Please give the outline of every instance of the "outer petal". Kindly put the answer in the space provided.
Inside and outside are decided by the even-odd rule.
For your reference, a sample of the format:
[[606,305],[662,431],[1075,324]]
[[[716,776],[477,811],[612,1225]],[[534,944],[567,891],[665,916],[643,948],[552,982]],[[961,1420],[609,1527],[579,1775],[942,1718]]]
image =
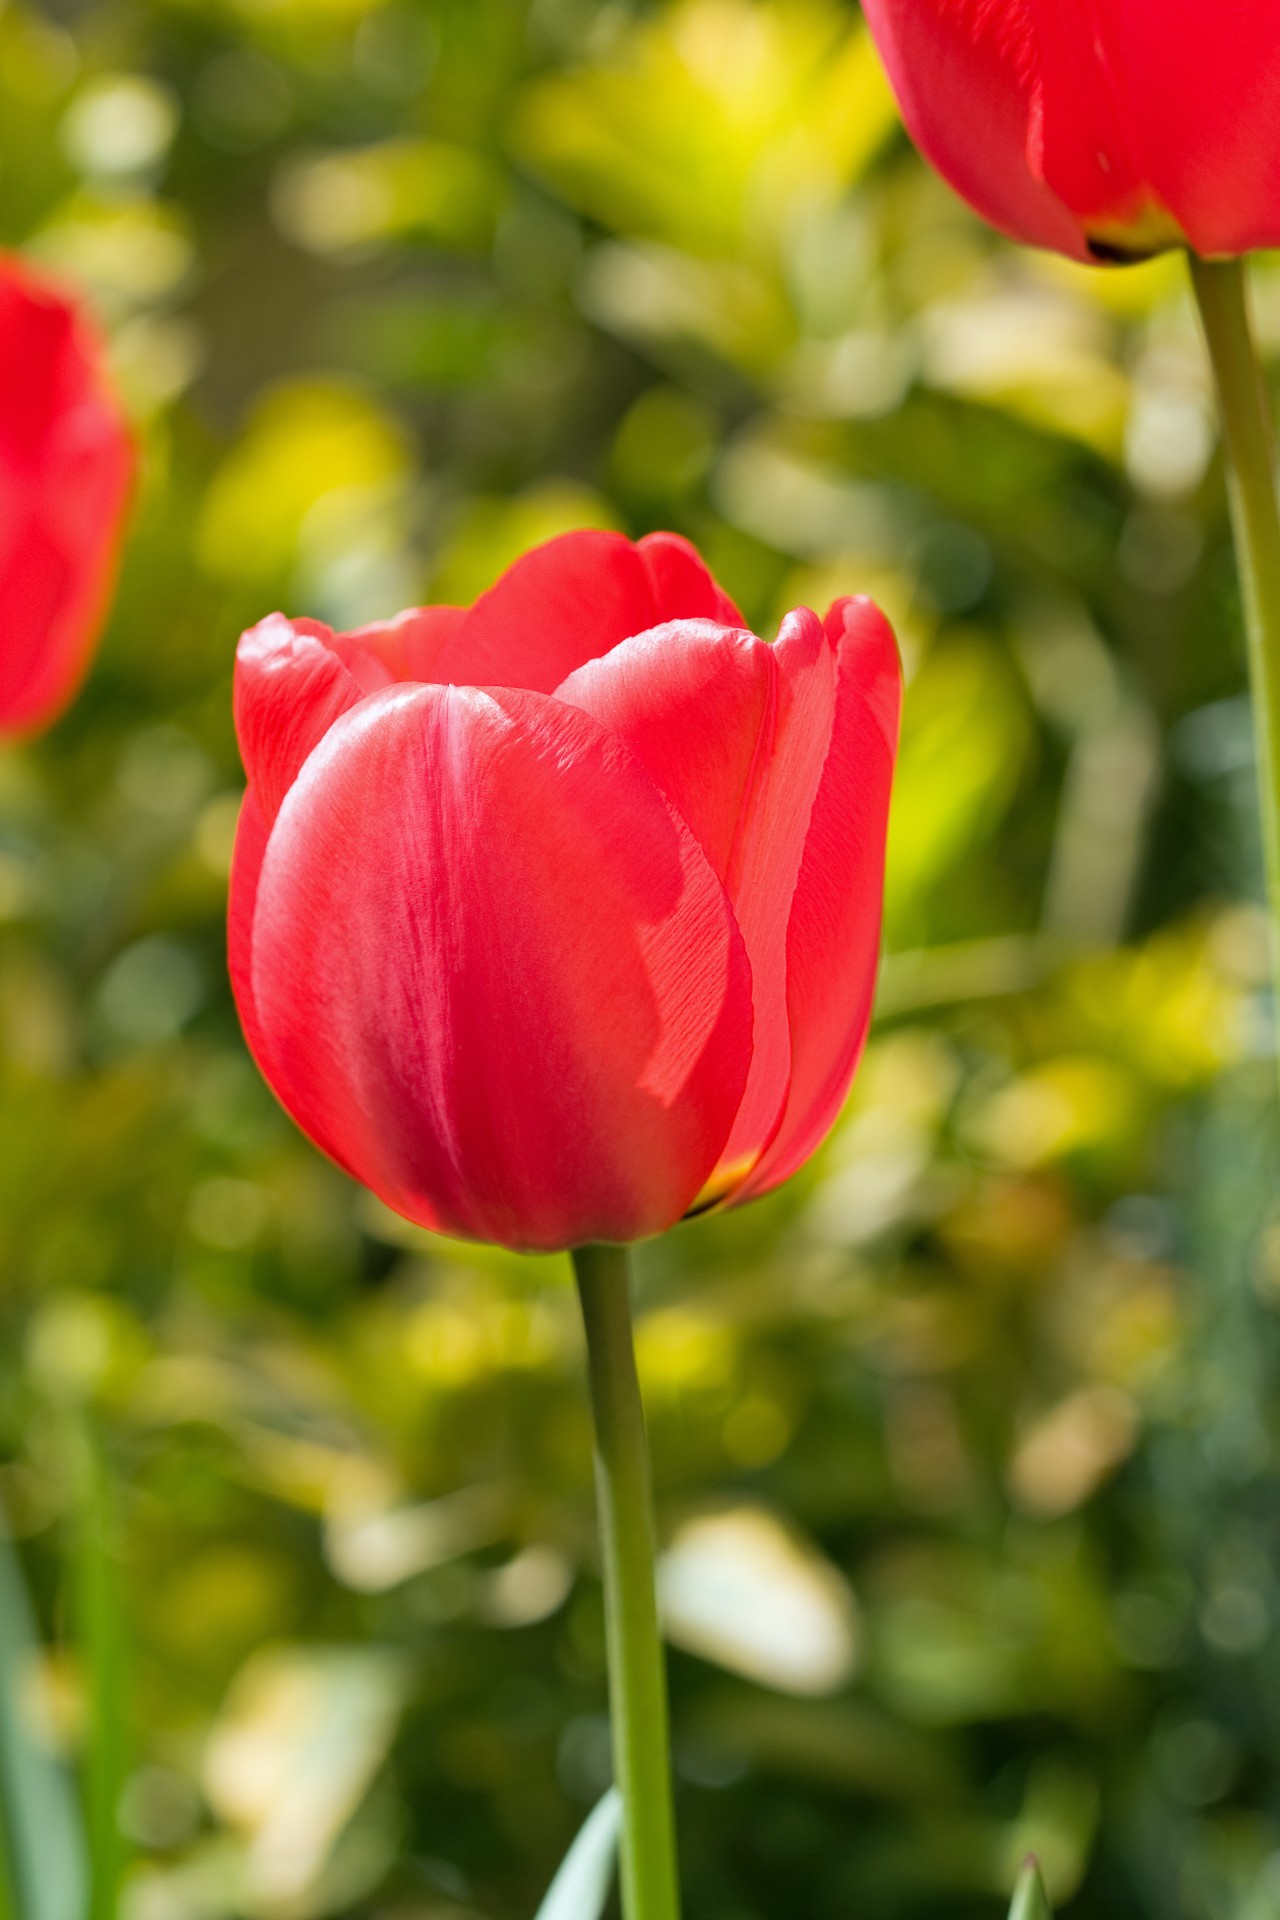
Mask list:
[[692,828],[726,886],[751,959],[755,1015],[754,1056],[742,1105],[710,1186],[728,1188],[755,1164],[780,1118],[791,1072],[787,1000],[787,928],[811,814],[831,739],[836,697],[835,653],[813,613],[789,615],[776,646],[709,622],[675,622],[630,640],[567,678],[557,696],[582,707],[624,739]]
[[436,658],[463,618],[464,609],[441,606],[408,610],[393,620],[338,634],[320,622],[272,614],[242,635],[237,651],[234,694],[236,728],[245,768],[256,785],[259,804],[271,821],[304,760],[335,720],[363,697],[397,682],[431,680]]
[[428,1225],[525,1248],[553,1249],[596,1239],[627,1240],[663,1229],[686,1210],[716,1159],[738,1106],[750,1061],[750,967],[724,892],[692,835],[623,746],[582,713],[530,692],[426,686],[376,694],[335,724],[305,764],[282,804],[263,859],[252,924],[249,1001],[264,1037],[267,1075],[304,1130],[399,1211]]
[[668,623],[631,637],[603,657],[580,666],[556,688],[556,697],[589,713],[624,740],[693,831],[722,882],[728,879],[745,800],[753,781],[762,735],[772,720],[776,697],[776,665],[771,649],[747,631],[700,619]]
[[772,1189],[798,1169],[822,1140],[837,1115],[864,1046],[871,1013],[879,950],[885,841],[901,699],[901,671],[891,630],[877,608],[866,599],[837,601],[823,623],[837,647],[838,688],[830,749],[813,807],[787,932],[787,1006],[791,1037],[791,1083],[784,1115],[770,1146],[735,1198],[745,1200]]
[[1009,235],[1080,258],[1089,257],[1083,229],[1041,175],[1043,102],[1039,82],[1039,53],[1032,7],[1040,0],[864,0],[864,12],[913,139],[928,159],[975,209]]
[[50,722],[72,697],[84,673],[108,600],[133,469],[133,446],[120,409],[107,383],[98,344],[86,321],[62,295],[17,261],[0,258],[0,609],[0,730],[21,731]]
[[469,609],[437,657],[432,678],[456,684],[517,686],[550,693],[576,666],[607,652],[627,637],[670,618],[734,612],[691,547],[671,534],[635,545],[615,532],[587,531],[565,534],[525,554]]
[[[1075,7],[1064,9],[1060,0],[1025,0],[1034,23],[1038,80],[1030,132],[1028,159],[1033,174],[1044,181],[1085,228],[1091,238],[1124,246],[1126,234],[1132,232],[1135,248],[1141,244],[1138,228],[1159,223],[1115,57],[1116,0],[1076,0]],[[1155,244],[1167,244],[1179,238],[1170,221],[1168,231]]]
[[1235,0],[1211,14],[1203,0],[1109,0],[1117,21],[1114,33],[1125,98],[1157,194],[1172,211],[1194,248],[1206,254],[1231,254],[1280,245],[1280,11],[1273,0]]
[[319,623],[272,614],[242,635],[237,649],[234,686],[234,717],[241,755],[264,819],[269,825],[306,758],[337,719],[364,697],[365,690],[338,652],[337,637]]
[[253,993],[251,963],[252,931],[260,874],[271,825],[251,784],[244,796],[237,825],[228,896],[228,968],[233,992],[245,1037],[256,1063],[268,1079],[267,1049]]

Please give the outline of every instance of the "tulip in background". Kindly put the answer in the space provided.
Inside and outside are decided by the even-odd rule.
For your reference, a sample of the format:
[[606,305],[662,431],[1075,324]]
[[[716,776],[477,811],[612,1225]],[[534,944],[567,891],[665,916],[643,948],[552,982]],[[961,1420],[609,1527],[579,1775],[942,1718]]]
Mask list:
[[102,348],[87,318],[62,292],[13,256],[0,256],[0,736],[28,733],[52,723],[79,689],[108,604],[134,465],[133,443],[106,375]]
[[862,0],[907,126],[922,151],[978,212],[1015,238],[1085,260],[1124,264],[1173,247],[1185,247],[1219,394],[1231,480],[1233,521],[1244,588],[1277,1007],[1280,1003],[1280,525],[1272,425],[1250,319],[1241,254],[1280,243],[1280,4],[1275,0],[1234,0],[1212,9],[1202,0]]
[[1280,9],[1273,0],[1235,0],[1212,10],[1203,0],[864,0],[864,9],[911,133],[924,154],[980,213],[1013,237],[1085,259],[1131,258],[1181,244],[1211,258],[1280,245]]
[[866,599],[788,615],[775,645],[753,637],[686,542],[580,532],[526,554],[471,609],[427,608],[349,635],[275,615],[243,636],[236,665],[236,723],[250,783],[239,828],[230,900],[230,963],[237,1000],[253,1054],[284,1105],[323,1149],[400,1213],[428,1227],[523,1249],[573,1249],[587,1330],[597,1434],[617,1773],[624,1800],[623,1884],[629,1920],[668,1920],[676,1911],[664,1692],[653,1593],[651,1496],[632,1350],[624,1243],[663,1231],[691,1212],[764,1194],[801,1166],[833,1124],[866,1039],[878,956],[885,834],[900,701],[900,668],[888,623]]

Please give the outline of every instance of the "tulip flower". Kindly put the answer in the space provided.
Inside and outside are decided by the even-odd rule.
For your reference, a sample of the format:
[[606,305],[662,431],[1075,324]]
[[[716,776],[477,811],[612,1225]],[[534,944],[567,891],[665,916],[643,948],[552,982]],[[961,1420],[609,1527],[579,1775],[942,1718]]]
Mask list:
[[877,957],[885,833],[901,691],[897,654],[885,619],[864,599],[789,615],[774,646],[757,639],[685,541],[591,532],[567,535],[527,554],[469,609],[433,606],[348,634],[276,614],[243,635],[236,658],[236,723],[249,782],[237,835],[228,918],[231,978],[250,1048],[283,1104],[318,1145],[401,1214],[430,1228],[525,1249],[572,1249],[584,1319],[594,1420],[616,1777],[621,1795],[623,1920],[679,1920],[665,1684],[655,1598],[653,1496],[632,1342],[626,1242],[663,1230],[690,1212],[767,1192],[801,1164],[833,1122],[866,1038]]
[[0,734],[22,734],[47,726],[71,700],[83,677],[108,604],[133,467],[133,447],[124,418],[107,380],[100,343],[84,314],[61,292],[13,256],[0,256]]
[[766,1193],[804,1162],[834,1121],[866,1038],[878,952],[885,829],[901,687],[896,651],[884,617],[865,599],[790,615],[773,646],[753,636],[686,542],[589,532],[564,536],[523,557],[470,609],[431,607],[348,634],[276,614],[244,635],[236,657],[236,721],[249,783],[237,839],[230,903],[231,973],[245,1032],[266,1078],[305,1133],[402,1216],[448,1233],[542,1251],[652,1236],[693,1211]]
[[1280,4],[1275,0],[1240,0],[1212,14],[1201,0],[862,0],[907,125],[921,150],[977,211],[1012,237],[1084,260],[1119,263],[1184,246],[1219,398],[1244,599],[1264,853],[1273,926],[1273,987],[1280,1006],[1280,501],[1277,497],[1273,424],[1252,330],[1242,254],[1280,244]]
[[864,11],[889,73],[910,133],[927,158],[980,213],[1011,236],[1083,259],[1126,259],[1183,244],[1206,256],[1226,256],[1280,244],[1280,13],[1276,0],[1241,0],[1216,15],[1200,0],[864,0]]

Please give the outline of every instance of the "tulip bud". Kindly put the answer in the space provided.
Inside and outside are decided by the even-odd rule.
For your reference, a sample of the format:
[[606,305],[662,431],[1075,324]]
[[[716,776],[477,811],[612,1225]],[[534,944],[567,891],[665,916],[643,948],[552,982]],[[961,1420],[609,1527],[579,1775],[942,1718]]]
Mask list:
[[22,261],[0,255],[0,735],[28,733],[50,724],[74,696],[83,677],[108,603],[133,468],[133,447],[120,407],[107,381],[100,344],[85,315]]
[[795,1171],[832,1125],[865,1042],[877,963],[887,807],[898,725],[901,673],[888,623],[865,599],[789,615],[774,646],[755,639],[685,541],[580,532],[526,554],[471,609],[429,608],[348,635],[274,615],[242,637],[236,667],[236,723],[250,783],[238,833],[230,900],[230,970],[247,1039],[265,1076],[304,1132],[395,1210],[429,1228],[528,1250],[631,1240],[661,1231],[692,1210],[762,1194]]
[[864,10],[908,126],[922,152],[977,211],[1012,237],[1083,259],[1124,261],[1183,244],[1206,256],[1227,256],[1280,244],[1280,9],[1273,0],[1238,0],[1215,14],[1200,0],[864,0]]

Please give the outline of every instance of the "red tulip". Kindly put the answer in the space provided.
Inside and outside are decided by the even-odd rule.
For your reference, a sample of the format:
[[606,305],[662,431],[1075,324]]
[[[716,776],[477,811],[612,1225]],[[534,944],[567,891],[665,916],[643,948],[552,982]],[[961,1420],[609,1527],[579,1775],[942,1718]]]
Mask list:
[[133,447],[121,411],[108,383],[99,342],[84,313],[28,266],[11,256],[0,256],[0,733],[21,734],[46,726],[64,709],[82,681],[108,602],[133,468]]
[[877,958],[885,829],[901,687],[896,651],[884,617],[865,599],[790,615],[775,646],[755,639],[685,541],[572,533],[524,556],[470,609],[431,607],[348,635],[274,615],[242,637],[236,663],[236,720],[250,783],[239,828],[230,900],[230,966],[240,1012],[255,1057],[286,1108],[320,1146],[403,1216],[453,1234],[543,1250],[652,1235],[695,1208],[764,1193],[801,1165],[833,1122],[865,1041]]
[[1280,7],[1275,0],[1231,0],[1215,12],[1201,0],[864,0],[864,10],[913,137],[926,156],[979,213],[1016,238],[1082,258],[1129,258],[1185,243],[1209,257],[1280,245]]

